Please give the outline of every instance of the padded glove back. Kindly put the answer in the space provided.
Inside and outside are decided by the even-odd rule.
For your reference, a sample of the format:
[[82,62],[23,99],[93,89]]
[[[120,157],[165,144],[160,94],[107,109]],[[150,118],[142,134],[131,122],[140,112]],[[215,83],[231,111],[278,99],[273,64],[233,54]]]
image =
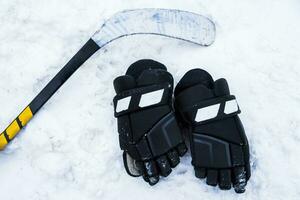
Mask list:
[[240,109],[234,96],[230,94],[228,85],[226,79],[221,79],[214,81],[208,72],[200,69],[195,69],[186,73],[175,88],[175,107],[177,112],[177,116],[190,131],[190,139],[192,158],[192,163],[195,169],[195,175],[199,178],[203,178],[207,177],[206,183],[214,186],[218,184],[221,189],[230,189],[232,183],[237,193],[242,193],[250,176],[249,151],[248,142],[241,122],[238,116]]
[[125,75],[118,77],[114,80],[114,87],[117,94],[114,99],[115,116],[118,120],[119,143],[121,148],[124,152],[123,156],[125,168],[128,173],[133,176],[138,176],[143,175],[144,179],[151,185],[156,184],[159,179],[159,175],[166,176],[171,173],[171,168],[176,166],[179,162],[179,156],[181,156],[187,151],[181,133],[175,118],[172,105],[173,87],[173,78],[164,65],[152,60],[141,60],[132,64],[128,69]]

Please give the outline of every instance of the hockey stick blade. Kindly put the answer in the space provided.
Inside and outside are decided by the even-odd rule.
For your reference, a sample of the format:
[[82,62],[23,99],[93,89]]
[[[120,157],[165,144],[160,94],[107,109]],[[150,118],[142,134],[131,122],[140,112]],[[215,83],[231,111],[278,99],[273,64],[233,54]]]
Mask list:
[[98,31],[93,35],[92,39],[101,47],[119,38],[126,36],[140,34],[151,34],[169,37],[178,39],[204,46],[208,46],[212,44],[215,38],[215,27],[213,22],[204,16],[190,12],[178,10],[160,9],[140,9],[136,10],[126,10],[118,13],[106,21]]
[[19,132],[51,97],[80,66],[98,50],[116,39],[127,36],[139,34],[151,34],[173,38],[182,40],[203,46],[209,46],[214,42],[215,36],[215,26],[213,22],[206,17],[190,12],[177,10],[159,9],[138,9],[136,10],[128,10],[120,12],[116,14],[105,22],[97,32],[88,41],[54,77],[32,101],[0,135],[0,150],[4,149],[7,145]]

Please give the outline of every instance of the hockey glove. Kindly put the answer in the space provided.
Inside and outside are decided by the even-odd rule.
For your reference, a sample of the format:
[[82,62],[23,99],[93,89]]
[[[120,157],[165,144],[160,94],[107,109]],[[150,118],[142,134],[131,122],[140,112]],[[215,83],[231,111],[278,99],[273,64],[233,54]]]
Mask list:
[[124,166],[128,174],[132,176],[142,176],[151,185],[156,184],[159,180],[159,175],[168,176],[171,172],[171,168],[175,167],[180,161],[179,156],[183,156],[187,149],[185,145],[173,111],[172,103],[173,87],[173,78],[164,65],[152,60],[141,60],[132,64],[128,69],[125,75],[118,77],[114,80],[114,87],[117,94],[114,99],[115,116],[118,120],[119,143],[123,153]]
[[250,176],[249,153],[249,149],[247,140],[243,126],[238,116],[240,110],[234,96],[230,94],[226,79],[213,80],[210,74],[203,70],[199,69],[195,69],[186,73],[175,88],[175,108],[178,117],[189,130],[192,159],[192,163],[194,167],[196,177],[201,178],[206,178],[206,184],[214,186],[218,185],[222,189],[230,189],[232,184],[237,193],[243,193],[248,180]]

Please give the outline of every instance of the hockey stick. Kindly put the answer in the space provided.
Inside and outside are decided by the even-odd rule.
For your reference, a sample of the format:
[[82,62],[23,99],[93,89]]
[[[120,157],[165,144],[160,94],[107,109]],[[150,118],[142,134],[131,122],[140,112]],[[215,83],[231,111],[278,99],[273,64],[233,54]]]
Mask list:
[[128,10],[120,12],[116,14],[105,22],[100,28],[87,42],[56,75],[42,90],[21,113],[0,135],[0,150],[4,149],[5,147],[18,133],[50,98],[81,65],[98,50],[113,41],[119,38],[131,35],[142,34],[153,34],[182,40],[203,46],[208,46],[213,43],[215,36],[215,27],[213,22],[206,17],[193,13],[179,10],[157,9],[139,9],[135,10]]

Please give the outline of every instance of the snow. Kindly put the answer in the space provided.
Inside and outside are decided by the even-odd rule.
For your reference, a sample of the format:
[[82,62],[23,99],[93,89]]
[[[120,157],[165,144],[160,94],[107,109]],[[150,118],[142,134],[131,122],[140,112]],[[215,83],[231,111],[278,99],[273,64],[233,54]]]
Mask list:
[[[96,0],[85,1],[81,0],[31,0],[25,1],[17,0],[3,1],[0,4],[0,125],[3,130],[73,55],[108,17],[120,10],[147,7],[176,8],[204,14],[212,18],[217,26],[217,35],[215,43],[211,47],[203,48],[182,41],[154,36],[135,36],[124,38],[110,44],[97,53],[78,70],[41,110],[5,151],[0,152],[0,187],[1,199],[10,200],[28,199],[32,200],[93,199],[175,199],[258,199],[295,200],[300,198],[300,172],[299,167],[300,157],[300,92],[299,88],[300,64],[300,11],[300,2],[296,0],[249,0],[245,1],[199,0],[155,0],[151,1],[117,0],[112,1]],[[228,80],[232,93],[236,95],[242,112],[241,116],[251,147],[251,156],[252,176],[244,194],[238,195],[233,190],[223,191],[206,185],[204,180],[197,179],[194,174],[189,153],[183,157],[179,166],[175,168],[169,177],[161,179],[157,185],[150,187],[140,178],[134,178],[127,175],[123,167],[121,152],[119,148],[116,121],[113,116],[112,99],[114,95],[112,80],[117,76],[123,74],[131,63],[142,58],[153,58],[165,64],[177,83],[187,70],[197,67],[201,67],[210,72],[215,79],[224,77]]]

